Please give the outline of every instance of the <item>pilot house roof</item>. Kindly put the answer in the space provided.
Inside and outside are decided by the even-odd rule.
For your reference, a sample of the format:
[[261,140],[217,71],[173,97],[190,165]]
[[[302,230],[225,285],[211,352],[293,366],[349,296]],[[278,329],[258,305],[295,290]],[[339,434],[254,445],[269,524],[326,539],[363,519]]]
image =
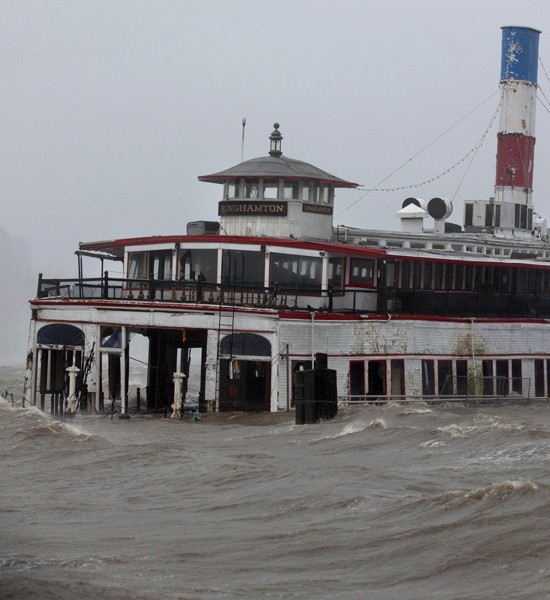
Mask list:
[[269,155],[248,160],[238,164],[228,169],[208,175],[199,176],[199,180],[204,182],[223,183],[228,180],[240,178],[282,178],[288,180],[300,180],[317,181],[342,188],[357,188],[358,184],[341,179],[321,169],[303,161],[290,158],[283,156],[280,147],[282,136],[278,130],[279,126],[276,122],[274,132],[270,135],[271,147]]

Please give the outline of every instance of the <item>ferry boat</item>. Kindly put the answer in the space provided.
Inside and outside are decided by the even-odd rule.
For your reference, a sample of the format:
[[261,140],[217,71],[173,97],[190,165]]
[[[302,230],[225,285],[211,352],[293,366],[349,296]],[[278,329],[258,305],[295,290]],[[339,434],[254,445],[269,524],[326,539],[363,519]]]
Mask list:
[[[283,154],[281,129],[276,123],[269,139],[269,154],[199,178],[220,187],[219,220],[189,222],[185,234],[120,239],[80,243],[77,251],[79,272],[73,280],[39,276],[37,294],[31,305],[26,397],[29,402],[52,412],[102,409],[107,400],[125,415],[137,400],[129,395],[129,380],[134,363],[131,350],[137,335],[147,343],[147,381],[140,407],[180,416],[191,388],[198,390],[199,411],[276,411],[293,409],[295,371],[312,368],[317,353],[326,354],[329,368],[336,370],[338,400],[346,402],[488,398],[547,398],[550,391],[550,253],[546,221],[533,213],[532,190],[539,31],[525,27],[502,27],[501,106],[494,198],[466,201],[462,226],[447,222],[453,206],[446,198],[406,198],[398,212],[402,230],[387,232],[333,225],[336,192],[342,188],[357,188],[357,184]],[[83,259],[92,257],[101,264],[101,278],[88,278],[83,272]],[[190,368],[190,357],[198,357],[196,369]]]

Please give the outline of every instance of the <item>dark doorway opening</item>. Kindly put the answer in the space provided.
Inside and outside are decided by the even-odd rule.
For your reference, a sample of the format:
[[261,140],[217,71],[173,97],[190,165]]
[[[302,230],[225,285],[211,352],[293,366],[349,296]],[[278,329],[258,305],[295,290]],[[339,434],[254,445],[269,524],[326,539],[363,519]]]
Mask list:
[[386,395],[386,361],[368,361],[368,395],[377,397]]
[[220,386],[219,411],[270,411],[271,384],[271,363],[266,361],[234,359],[220,359]]

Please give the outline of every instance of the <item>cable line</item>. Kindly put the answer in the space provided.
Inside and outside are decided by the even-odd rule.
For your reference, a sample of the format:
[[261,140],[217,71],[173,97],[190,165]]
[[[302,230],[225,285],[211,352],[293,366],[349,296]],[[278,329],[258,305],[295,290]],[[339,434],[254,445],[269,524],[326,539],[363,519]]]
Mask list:
[[469,116],[499,92],[496,90],[452,125],[426,145],[377,183],[374,187],[367,189],[365,193],[358,198],[335,217],[338,218],[373,191],[386,192],[404,190],[423,186],[440,178],[455,168],[467,159],[471,154],[476,152],[483,145],[484,140],[494,121],[502,103],[502,97],[489,123],[478,144],[473,148],[462,158],[442,173],[425,181],[419,183],[391,188],[379,188],[379,186],[426,150],[446,134],[457,126]]

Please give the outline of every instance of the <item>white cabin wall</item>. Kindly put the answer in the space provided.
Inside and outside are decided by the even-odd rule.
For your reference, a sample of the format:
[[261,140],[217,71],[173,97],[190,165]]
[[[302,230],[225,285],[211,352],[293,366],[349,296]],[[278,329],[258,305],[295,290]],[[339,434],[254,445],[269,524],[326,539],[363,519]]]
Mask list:
[[[373,319],[347,322],[314,321],[313,330],[314,336],[312,345],[312,326],[309,320],[282,320],[280,327],[280,341],[282,345],[289,343],[292,360],[310,360],[312,353],[323,352],[328,354],[328,367],[338,371],[338,395],[347,395],[349,366],[350,360],[382,360],[405,359],[405,391],[412,396],[421,396],[422,359],[467,359],[471,368],[479,367],[482,359],[497,359],[523,357],[544,357],[550,353],[550,324],[532,323],[507,323],[505,327],[499,322],[452,322],[409,320],[395,320],[382,321]],[[524,358],[522,364],[522,376],[524,380],[524,394],[528,393],[529,377],[531,381],[530,393],[534,393],[534,362]],[[502,352],[508,348],[508,354]]]
[[284,200],[287,204],[287,216],[257,215],[246,213],[242,215],[222,215],[220,221],[222,234],[238,236],[288,238],[302,239],[331,240],[333,236],[333,226],[332,215],[316,214],[309,212],[304,212],[302,208],[304,202],[297,200]]

